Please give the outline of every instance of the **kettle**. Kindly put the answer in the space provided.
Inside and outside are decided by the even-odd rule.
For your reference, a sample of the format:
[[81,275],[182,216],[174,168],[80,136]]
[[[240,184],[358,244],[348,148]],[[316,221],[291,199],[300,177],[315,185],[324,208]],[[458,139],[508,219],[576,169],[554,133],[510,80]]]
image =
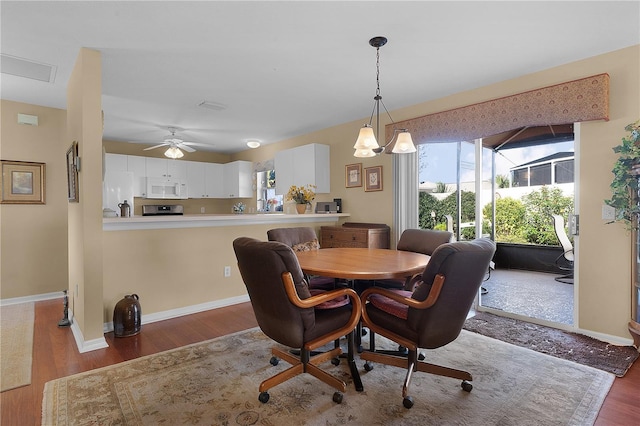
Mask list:
[[130,217],[130,206],[127,202],[127,200],[126,199],[123,203],[119,203],[118,206],[120,209],[120,216],[123,217]]

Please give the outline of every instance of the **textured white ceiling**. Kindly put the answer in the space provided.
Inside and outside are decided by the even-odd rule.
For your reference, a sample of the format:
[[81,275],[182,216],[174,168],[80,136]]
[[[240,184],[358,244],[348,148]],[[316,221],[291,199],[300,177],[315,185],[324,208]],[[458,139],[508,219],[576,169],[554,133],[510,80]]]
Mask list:
[[[389,111],[512,78],[640,43],[640,1],[463,2],[401,1],[372,2],[354,1],[256,1],[176,1],[82,2],[74,1],[0,1],[1,53],[57,66],[55,82],[47,83],[1,73],[1,99],[66,109],[66,86],[80,48],[98,49],[102,55],[103,109],[105,113],[104,139],[154,144],[162,141],[171,126],[178,128],[177,137],[207,145],[198,149],[229,153],[246,149],[246,140],[256,139],[265,144],[357,119],[368,121],[375,92],[375,50],[367,42],[373,36],[384,35],[390,40],[380,51],[380,90]],[[196,107],[203,99],[227,106],[219,112]]]

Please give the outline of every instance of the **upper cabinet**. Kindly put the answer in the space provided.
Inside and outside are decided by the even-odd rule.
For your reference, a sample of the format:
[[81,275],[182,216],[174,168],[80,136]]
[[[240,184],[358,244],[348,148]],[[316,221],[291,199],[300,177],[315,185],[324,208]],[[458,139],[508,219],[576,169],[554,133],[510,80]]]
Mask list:
[[189,198],[226,198],[223,183],[223,164],[201,162],[187,161],[187,182],[189,193]]
[[223,164],[223,175],[224,197],[229,198],[249,198],[253,196],[252,173],[253,175],[253,163],[249,161],[235,161],[233,162]]
[[187,179],[187,161],[149,157],[144,157],[146,162],[146,177],[162,177],[180,179]]
[[105,171],[114,172],[133,172],[134,182],[134,197],[146,197],[146,178],[178,179],[186,183],[188,190],[189,198],[250,198],[254,196],[253,181],[253,163],[249,161],[236,161],[224,164],[166,159],[158,158],[117,154],[105,154]]
[[145,178],[146,176],[146,170],[145,157],[117,154],[105,154],[105,171],[114,172],[133,172],[134,184],[134,196],[141,197],[145,196],[146,186]]
[[312,185],[316,186],[315,193],[330,193],[330,146],[321,144],[309,144],[285,150],[276,153],[275,157],[274,166],[276,174],[276,194],[286,194],[289,189],[292,185],[301,186]]

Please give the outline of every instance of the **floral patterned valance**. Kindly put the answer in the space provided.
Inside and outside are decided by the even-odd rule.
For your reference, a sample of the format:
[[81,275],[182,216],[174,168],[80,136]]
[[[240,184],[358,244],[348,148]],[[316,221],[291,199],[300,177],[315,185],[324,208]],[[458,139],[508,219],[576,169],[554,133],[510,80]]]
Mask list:
[[450,110],[418,117],[387,125],[385,130],[388,141],[393,134],[393,129],[405,128],[409,130],[415,143],[467,141],[525,127],[539,126],[609,119],[609,75],[605,73],[585,78],[530,91]]

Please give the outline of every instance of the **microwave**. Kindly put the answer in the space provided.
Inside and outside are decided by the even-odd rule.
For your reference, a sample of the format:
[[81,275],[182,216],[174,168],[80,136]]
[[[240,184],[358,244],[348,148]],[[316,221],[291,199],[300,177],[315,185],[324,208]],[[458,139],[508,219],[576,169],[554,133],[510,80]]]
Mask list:
[[172,178],[148,177],[146,180],[146,194],[145,198],[152,199],[188,199],[188,193],[186,181],[182,179]]

